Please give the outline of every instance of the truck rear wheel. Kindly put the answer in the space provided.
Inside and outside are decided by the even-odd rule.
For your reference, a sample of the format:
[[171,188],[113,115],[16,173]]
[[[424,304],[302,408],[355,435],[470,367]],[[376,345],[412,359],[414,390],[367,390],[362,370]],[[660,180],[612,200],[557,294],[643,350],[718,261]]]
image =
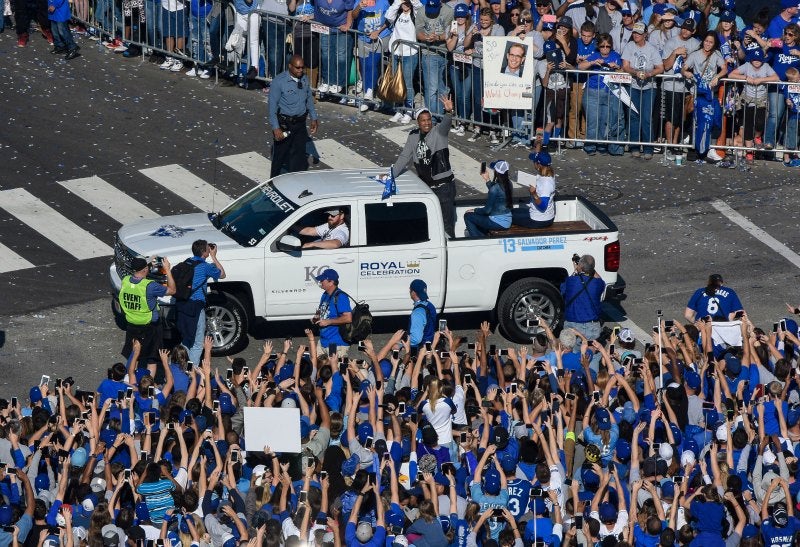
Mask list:
[[206,309],[206,335],[213,339],[212,355],[217,356],[233,354],[244,348],[248,340],[248,318],[244,307],[236,297],[226,293],[213,292],[209,294]]
[[557,288],[550,283],[541,279],[531,278],[526,278],[517,281],[508,286],[503,292],[498,302],[498,318],[500,326],[507,338],[517,343],[530,343],[532,337],[539,329],[527,326],[529,320],[538,318],[546,322],[554,329],[559,325],[563,318],[563,305],[561,295]]

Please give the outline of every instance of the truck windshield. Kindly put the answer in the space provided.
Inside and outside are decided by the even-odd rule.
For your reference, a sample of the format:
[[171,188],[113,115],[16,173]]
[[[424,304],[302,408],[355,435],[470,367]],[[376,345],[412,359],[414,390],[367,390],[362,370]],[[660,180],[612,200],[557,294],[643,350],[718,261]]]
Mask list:
[[251,247],[256,245],[295,210],[297,206],[276,190],[272,184],[266,184],[252,190],[234,202],[219,213],[211,215],[211,220],[214,226],[243,246]]

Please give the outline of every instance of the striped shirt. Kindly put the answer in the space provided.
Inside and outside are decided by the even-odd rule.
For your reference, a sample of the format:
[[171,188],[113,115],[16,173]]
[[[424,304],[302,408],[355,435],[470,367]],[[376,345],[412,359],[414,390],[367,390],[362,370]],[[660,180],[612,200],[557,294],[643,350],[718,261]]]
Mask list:
[[136,491],[144,497],[150,514],[152,523],[160,525],[163,522],[165,514],[168,509],[174,508],[174,500],[171,493],[174,488],[173,483],[167,479],[162,479],[156,482],[148,482],[140,484]]

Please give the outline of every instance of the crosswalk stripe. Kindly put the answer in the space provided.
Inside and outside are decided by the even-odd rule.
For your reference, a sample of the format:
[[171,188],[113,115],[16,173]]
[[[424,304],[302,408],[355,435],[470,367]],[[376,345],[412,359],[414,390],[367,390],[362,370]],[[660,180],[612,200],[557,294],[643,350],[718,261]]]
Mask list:
[[314,143],[320,155],[320,161],[333,169],[375,168],[380,167],[370,160],[354,152],[347,146],[333,139],[323,139],[319,140],[315,140]]
[[25,190],[20,188],[0,191],[0,207],[48,239],[79,260],[111,255],[113,249]]
[[177,164],[139,170],[141,173],[201,210],[206,211],[219,210],[232,201],[230,197],[191,172]]
[[216,158],[221,162],[248,178],[259,183],[268,179],[270,174],[271,161],[262,155],[256,152],[248,152],[239,154],[230,155]]
[[[455,178],[467,185],[482,193],[486,192],[486,187],[479,175],[480,167],[480,162],[457,149],[449,145],[451,167]],[[410,129],[405,129],[402,127],[391,127],[375,131],[376,133],[401,146],[404,146],[407,140]]]
[[155,218],[160,215],[97,176],[66,180],[58,183],[71,192],[124,225],[124,224],[144,219]]
[[1,243],[0,244],[0,273],[5,273],[28,268],[32,268],[35,266],[29,262]]

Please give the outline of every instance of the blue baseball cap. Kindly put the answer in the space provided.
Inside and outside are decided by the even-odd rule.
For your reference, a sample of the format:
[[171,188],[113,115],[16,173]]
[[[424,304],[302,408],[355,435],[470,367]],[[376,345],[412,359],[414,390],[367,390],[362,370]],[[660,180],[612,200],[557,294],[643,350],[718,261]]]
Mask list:
[[348,477],[352,477],[357,471],[360,465],[360,460],[358,454],[353,454],[346,460],[342,463],[341,470],[343,476]]
[[727,9],[723,11],[722,11],[719,17],[721,22],[734,22],[736,18],[736,16],[734,12],[728,9]]
[[410,286],[410,290],[414,291],[421,300],[428,300],[427,289],[427,285],[422,279],[416,279],[411,282]]
[[734,375],[737,375],[741,372],[742,366],[741,360],[733,354],[729,353],[725,355],[725,366],[727,371]]
[[374,431],[372,425],[368,422],[362,422],[357,429],[357,435],[359,442],[363,445],[366,441],[367,437],[373,436]]
[[323,271],[320,275],[316,276],[316,281],[321,282],[326,280],[337,281],[339,280],[339,276],[337,271],[329,268]]
[[41,390],[39,386],[35,386],[30,389],[29,394],[29,398],[32,404],[36,404],[42,400],[42,394]]
[[661,494],[662,498],[669,500],[674,499],[675,488],[675,484],[673,480],[669,480],[661,483]]
[[534,153],[529,154],[529,159],[535,163],[546,167],[552,165],[552,159],[548,151],[541,151],[540,152]]
[[598,512],[599,514],[600,520],[602,523],[606,523],[615,522],[617,518],[617,510],[610,502],[604,502],[600,504]]
[[498,495],[501,488],[501,484],[499,475],[496,469],[491,469],[487,471],[484,477],[484,491],[489,495]]
[[595,411],[595,416],[597,424],[599,429],[606,431],[611,429],[611,422],[609,412],[604,408],[600,408]]
[[696,390],[700,388],[701,383],[701,379],[698,373],[691,369],[688,369],[684,374],[685,381],[689,388]]
[[469,7],[464,3],[460,3],[455,6],[454,11],[454,18],[465,17],[469,17],[470,13]]
[[425,0],[424,4],[426,15],[434,15],[438,14],[441,8],[441,0]]
[[617,459],[622,462],[626,462],[630,459],[631,455],[631,444],[627,441],[623,439],[619,439],[615,447]]

